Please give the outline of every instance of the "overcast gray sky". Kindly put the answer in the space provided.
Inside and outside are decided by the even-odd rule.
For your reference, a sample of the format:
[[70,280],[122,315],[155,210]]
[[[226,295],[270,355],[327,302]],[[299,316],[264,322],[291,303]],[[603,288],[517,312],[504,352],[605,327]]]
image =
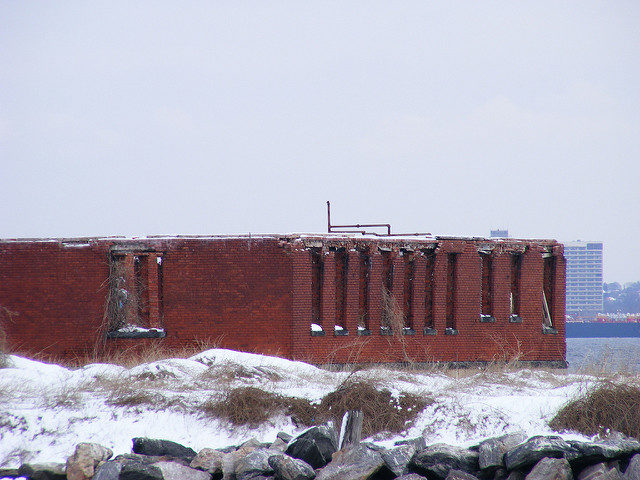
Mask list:
[[0,8],[0,237],[83,236],[87,235],[323,232],[326,228],[326,200],[331,200],[334,223],[391,222],[395,231],[486,236],[492,227],[506,227],[515,237],[604,240],[605,244],[605,281],[639,281],[640,273],[640,1],[548,2],[517,2],[144,2],[1,2]]

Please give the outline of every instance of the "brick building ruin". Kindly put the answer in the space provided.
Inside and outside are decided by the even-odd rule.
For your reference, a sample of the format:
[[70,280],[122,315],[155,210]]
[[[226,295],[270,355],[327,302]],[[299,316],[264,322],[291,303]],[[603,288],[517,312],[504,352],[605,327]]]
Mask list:
[[116,349],[135,348],[153,341],[175,349],[208,340],[224,348],[275,355],[320,364],[374,362],[481,362],[518,356],[522,360],[563,366],[565,359],[565,263],[562,246],[557,241],[416,236],[397,237],[338,234],[241,236],[50,239],[0,240],[0,322],[13,352],[70,358]]

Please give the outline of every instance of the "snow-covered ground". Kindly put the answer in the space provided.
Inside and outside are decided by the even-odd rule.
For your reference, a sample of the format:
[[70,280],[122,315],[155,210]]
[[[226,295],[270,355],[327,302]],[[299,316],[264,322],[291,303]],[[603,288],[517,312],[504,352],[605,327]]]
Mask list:
[[[0,467],[16,467],[22,462],[65,461],[79,442],[95,442],[111,448],[115,455],[131,451],[131,438],[141,436],[173,440],[198,450],[205,447],[217,448],[239,443],[252,437],[262,441],[272,441],[279,430],[294,434],[300,430],[285,416],[274,419],[257,429],[237,428],[206,416],[197,408],[207,400],[237,386],[252,385],[275,393],[318,400],[335,389],[350,373],[327,371],[305,363],[214,348],[187,359],[170,359],[139,365],[129,369],[117,365],[93,364],[75,370],[14,356],[9,356],[9,368],[0,369]],[[598,379],[592,376],[531,369],[501,369],[432,371],[395,370],[380,367],[355,372],[353,376],[374,379],[397,395],[402,391],[428,396],[435,400],[417,419],[413,426],[401,436],[388,436],[375,439],[385,444],[391,444],[402,437],[416,437],[424,433],[428,443],[443,442],[468,446],[483,438],[521,430],[530,435],[551,433],[547,423],[561,406],[584,391]],[[120,401],[129,406],[113,406]],[[581,438],[570,434],[565,438]],[[138,395],[142,400],[136,405]]]

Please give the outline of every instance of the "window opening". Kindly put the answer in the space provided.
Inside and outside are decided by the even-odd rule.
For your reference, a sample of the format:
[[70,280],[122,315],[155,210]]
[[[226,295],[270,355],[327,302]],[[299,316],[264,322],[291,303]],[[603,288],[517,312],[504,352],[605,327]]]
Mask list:
[[425,298],[425,334],[434,334],[436,333],[435,329],[433,311],[434,274],[435,262],[435,253],[432,252],[425,255],[426,265],[426,275]]
[[324,331],[322,327],[322,298],[324,267],[324,261],[321,248],[313,248],[310,250],[311,260],[311,287],[312,293],[311,306],[312,334],[324,334]]
[[359,252],[360,271],[359,288],[359,304],[358,327],[358,333],[362,335],[366,335],[370,334],[369,321],[369,289],[370,283],[371,257],[368,251]]
[[510,275],[511,279],[510,298],[510,322],[521,322],[522,320],[520,316],[520,288],[521,278],[522,256],[521,254],[511,254],[511,264]]
[[347,284],[348,262],[348,255],[345,249],[343,248],[336,251],[335,258],[336,263],[335,278],[335,284],[336,288],[335,295],[335,300],[336,318],[334,328],[335,335],[344,335],[348,334],[345,321],[346,319],[346,306]]
[[415,262],[413,254],[410,252],[404,252],[404,272],[405,276],[404,281],[403,304],[403,334],[411,334],[415,333],[414,327],[413,310],[414,281],[415,271]]
[[542,293],[543,309],[543,328],[551,330],[553,329],[553,291],[555,280],[555,258],[550,255],[543,258],[543,289]]
[[480,319],[484,322],[494,322],[495,318],[493,314],[493,261],[491,253],[485,253],[480,253],[481,263],[481,312]]
[[455,310],[456,292],[456,282],[457,258],[458,254],[454,253],[449,253],[447,256],[447,286],[446,319],[446,325],[445,334],[453,334],[457,333],[456,326]]
[[397,303],[393,297],[392,293],[394,268],[393,263],[393,257],[390,251],[382,251],[382,290],[381,294],[382,304],[381,329],[381,334],[386,335],[392,335],[392,326],[394,321],[394,317],[399,309]]

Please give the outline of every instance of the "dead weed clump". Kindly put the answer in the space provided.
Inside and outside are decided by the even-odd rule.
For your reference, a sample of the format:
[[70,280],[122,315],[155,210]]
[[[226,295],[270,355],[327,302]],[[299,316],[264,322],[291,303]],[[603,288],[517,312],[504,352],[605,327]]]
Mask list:
[[299,426],[308,426],[333,421],[335,425],[339,425],[345,412],[352,410],[361,410],[364,415],[362,434],[366,437],[383,432],[399,433],[405,430],[424,408],[433,402],[429,398],[404,392],[396,397],[387,389],[378,389],[373,382],[365,380],[354,380],[348,379],[334,391],[329,393],[318,403],[313,403],[306,399],[290,397],[271,393],[255,387],[239,387],[228,391],[221,396],[213,397],[199,408],[205,415],[224,420],[236,426],[256,426],[267,421],[276,414],[283,414],[291,417],[292,421]]
[[590,390],[583,396],[570,402],[559,411],[549,424],[556,431],[572,430],[587,435],[605,434],[610,431],[617,431],[631,437],[640,438],[640,388],[630,385],[618,384],[608,381],[603,381]]
[[372,381],[353,379],[346,379],[335,391],[328,394],[323,398],[319,406],[319,415],[326,420],[332,420],[339,425],[344,413],[350,410],[361,410],[364,416],[362,434],[364,438],[382,432],[398,433],[404,431],[423,409],[433,401],[429,398],[404,392],[395,398],[388,389],[378,389],[376,384]]

